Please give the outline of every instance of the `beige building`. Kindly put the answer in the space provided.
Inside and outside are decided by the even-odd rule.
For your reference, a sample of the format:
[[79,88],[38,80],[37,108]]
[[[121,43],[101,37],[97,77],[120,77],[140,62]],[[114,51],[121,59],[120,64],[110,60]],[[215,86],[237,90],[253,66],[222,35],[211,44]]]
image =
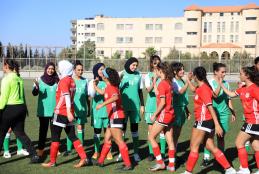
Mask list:
[[162,58],[168,55],[171,49],[175,48],[183,53],[188,52],[194,55],[200,55],[203,51],[220,59],[232,58],[235,53],[246,51],[253,56],[259,56],[259,7],[255,3],[241,6],[220,6],[202,7],[194,5],[185,8],[183,17],[140,18],[116,18],[99,15],[92,18],[87,18],[80,20],[72,20],[71,36],[72,48],[78,50],[86,40],[96,41],[96,52],[98,57],[109,57],[117,52],[124,56],[128,52],[132,52],[133,56],[138,57],[144,57],[143,52],[149,47],[154,47]]

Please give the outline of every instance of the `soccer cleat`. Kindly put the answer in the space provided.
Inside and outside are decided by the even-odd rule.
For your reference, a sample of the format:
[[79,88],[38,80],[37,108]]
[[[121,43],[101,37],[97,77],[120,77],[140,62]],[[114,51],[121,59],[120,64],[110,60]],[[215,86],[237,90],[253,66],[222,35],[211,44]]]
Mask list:
[[78,164],[74,165],[74,168],[80,168],[86,165],[87,165],[88,161],[87,159],[81,159]]
[[39,163],[40,161],[40,157],[37,155],[32,155],[31,158],[30,164],[31,162],[32,164],[35,163]]
[[202,167],[206,167],[209,166],[209,160],[207,159],[203,159],[203,160],[200,166]]
[[112,160],[113,158],[112,153],[110,151],[107,155],[106,159],[108,160]]
[[249,169],[250,168],[243,168],[240,166],[239,170],[235,173],[238,174],[250,174],[251,173]]
[[193,174],[190,172],[186,171],[182,173],[180,174]]
[[57,166],[56,165],[56,163],[49,162],[47,163],[42,163],[42,165],[41,163],[42,167],[49,168]]
[[122,161],[122,157],[120,153],[116,159],[117,163],[118,162]]
[[10,158],[11,158],[11,153],[10,155],[9,151],[5,151],[7,152],[4,152],[3,157],[7,159]]
[[236,174],[236,170],[232,167],[229,168],[225,170],[225,174]]
[[21,156],[28,156],[29,154],[29,153],[26,149],[22,149],[18,151],[17,150],[17,155],[19,156],[23,155]]
[[175,172],[175,167],[174,166],[172,167],[168,166],[167,165],[166,170],[171,172]]
[[156,164],[148,169],[151,171],[155,171],[164,170],[166,167],[164,163],[162,164],[157,164],[159,163]]
[[133,168],[130,164],[130,166],[125,166],[119,169],[119,170],[123,172],[133,170]]
[[151,160],[152,162],[155,158],[153,154],[150,154],[147,159],[147,160],[151,162]]
[[99,157],[99,153],[97,152],[95,152],[92,157],[92,159],[98,160],[96,159]]
[[104,167],[104,163],[99,163],[97,159],[93,159],[92,157],[92,164],[95,166]]
[[259,174],[259,170],[257,170],[257,171],[252,174]]
[[141,161],[141,159],[138,153],[134,153],[133,157],[134,157],[135,162],[137,162]]
[[70,151],[65,151],[63,155],[65,157],[69,156],[73,153]]

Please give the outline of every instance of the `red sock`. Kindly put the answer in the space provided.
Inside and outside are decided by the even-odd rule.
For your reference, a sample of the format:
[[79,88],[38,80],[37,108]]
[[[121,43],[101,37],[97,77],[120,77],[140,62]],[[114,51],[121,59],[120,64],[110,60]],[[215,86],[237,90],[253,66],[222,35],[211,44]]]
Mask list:
[[168,150],[169,162],[168,166],[170,167],[174,167],[175,161],[175,150]]
[[79,139],[73,142],[74,147],[81,159],[86,159],[87,157],[83,147]]
[[240,163],[241,167],[244,168],[248,168],[248,155],[246,150],[245,147],[241,147],[243,148],[239,148],[238,151],[238,156]]
[[186,169],[188,172],[192,172],[198,159],[199,155],[197,152],[190,152],[187,163],[186,164]]
[[156,158],[157,163],[159,164],[163,164],[163,161],[159,147],[158,145],[157,147],[153,147],[153,151],[154,155]]
[[59,148],[59,144],[61,143],[57,142],[52,142],[50,148],[50,161],[51,163],[55,163],[56,161],[57,155]]
[[225,169],[231,168],[230,167],[230,165],[225,156],[222,152],[222,151],[218,149],[218,151],[214,154],[215,158],[220,165]]
[[125,166],[131,166],[131,162],[129,157],[128,148],[126,144],[127,143],[121,143],[119,146],[119,148],[122,158],[124,162]]
[[258,170],[259,168],[259,151],[256,151],[255,153],[255,157]]
[[107,155],[110,150],[111,146],[111,144],[105,143],[104,144],[102,148],[100,156],[98,160],[98,163],[103,163]]

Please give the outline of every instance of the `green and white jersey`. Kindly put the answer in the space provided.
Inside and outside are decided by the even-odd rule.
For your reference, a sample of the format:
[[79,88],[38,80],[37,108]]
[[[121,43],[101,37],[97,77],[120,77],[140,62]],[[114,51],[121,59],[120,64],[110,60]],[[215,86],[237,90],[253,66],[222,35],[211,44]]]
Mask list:
[[123,76],[120,85],[120,89],[122,97],[122,103],[124,111],[138,111],[140,110],[140,106],[139,89],[143,88],[142,76],[141,76],[140,72],[136,71],[132,74],[127,73],[125,70],[122,73]]
[[[227,94],[222,90],[224,89],[220,89],[220,91],[218,95],[218,97],[213,99],[213,106],[217,114],[222,115],[230,115],[230,112],[228,104],[229,102],[229,98]],[[209,82],[214,92],[217,89],[218,85],[218,84],[215,79],[211,79]],[[222,82],[227,89],[230,90],[230,88],[229,83],[223,80]]]
[[[96,106],[99,104],[103,103],[104,101],[104,96],[99,94],[99,93],[94,90],[93,83],[94,80],[91,80],[89,83],[88,90],[93,92],[91,92],[92,102],[92,115],[95,119],[104,118],[108,118],[108,116],[107,112],[106,107],[103,107],[98,110],[96,110]],[[98,85],[96,86],[99,88],[103,90],[106,88],[106,83],[103,81],[99,81]]]
[[[155,91],[154,92],[154,87],[147,95],[146,103],[145,108],[145,112],[148,113],[153,113],[155,112],[157,107]],[[153,81],[154,73],[152,72],[148,72],[148,73],[145,77],[144,81],[145,83],[145,87],[148,88],[152,85]],[[159,79],[157,79],[156,84],[158,87],[158,83],[159,84],[161,80]]]
[[81,79],[74,79],[76,85],[76,89],[74,97],[74,106],[75,116],[78,117],[86,117],[87,113],[87,106],[88,90],[87,85],[88,87],[88,80],[85,78],[81,77]]
[[189,104],[188,94],[188,90],[187,90],[182,94],[179,93],[179,91],[183,88],[185,84],[183,80],[174,78],[173,81],[172,85],[173,87],[172,86],[173,92],[173,107],[184,107]]
[[38,102],[37,115],[37,116],[42,117],[52,117],[54,112],[54,109],[56,105],[56,95],[57,83],[51,86],[45,83],[39,78],[38,82],[39,84]]

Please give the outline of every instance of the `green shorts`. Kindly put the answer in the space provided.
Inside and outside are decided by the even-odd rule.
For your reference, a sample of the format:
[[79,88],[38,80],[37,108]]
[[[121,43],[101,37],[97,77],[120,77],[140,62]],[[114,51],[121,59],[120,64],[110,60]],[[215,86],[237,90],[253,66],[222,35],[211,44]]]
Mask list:
[[124,111],[125,117],[125,123],[127,123],[129,117],[130,120],[130,123],[139,123],[141,120],[140,115],[140,111],[138,110],[136,111]]
[[109,119],[107,117],[105,118],[93,118],[92,116],[91,123],[92,127],[99,129],[103,128],[107,128],[109,123]]
[[184,124],[186,120],[186,115],[187,117],[185,107],[174,107],[175,121],[174,119],[173,126],[182,127]]
[[85,117],[76,117],[76,124],[78,124],[82,125],[86,123],[87,123],[87,118],[85,114]]
[[220,125],[222,128],[224,132],[225,133],[229,131],[229,121],[230,115],[222,115],[224,114],[221,115],[218,117]]
[[152,119],[150,119],[153,114],[153,113],[150,112],[146,112],[145,115],[145,121],[147,124],[151,124],[151,125],[154,123],[150,120]]

